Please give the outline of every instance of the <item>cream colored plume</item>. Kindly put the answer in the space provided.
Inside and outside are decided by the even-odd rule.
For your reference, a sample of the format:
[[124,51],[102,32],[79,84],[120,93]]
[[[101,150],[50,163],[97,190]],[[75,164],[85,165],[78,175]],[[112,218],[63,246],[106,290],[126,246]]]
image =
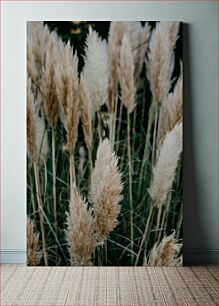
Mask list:
[[27,83],[27,150],[29,157],[35,159],[38,157],[44,162],[47,158],[48,152],[49,150],[48,145],[48,141],[47,132],[45,126],[45,122],[43,118],[39,117],[36,111],[36,104],[38,103],[34,103],[34,98],[32,90],[32,85],[31,78],[28,78]]
[[182,135],[182,123],[178,123],[170,132],[167,133],[159,151],[159,154],[154,168],[153,169],[153,178],[149,190],[148,190],[154,205],[161,205],[165,203],[167,196],[171,189],[175,175],[176,170],[180,155],[182,151],[182,140],[183,142]]
[[86,38],[86,42],[84,63],[84,67],[83,71],[85,86],[89,100],[90,110],[93,117],[95,112],[99,110],[101,106],[107,102],[108,96],[109,69],[108,54],[108,47],[106,41],[101,39],[97,33],[90,26],[88,34]]
[[96,236],[98,241],[106,240],[108,236],[111,232],[116,226],[118,222],[118,216],[120,212],[120,207],[119,202],[123,199],[121,194],[123,189],[122,176],[118,169],[118,160],[111,148],[109,141],[105,138],[100,144],[97,151],[97,155],[94,169],[91,176],[91,181],[90,200],[93,206],[94,211],[95,221]]
[[168,94],[171,87],[171,81],[174,65],[174,52],[175,45],[177,38],[178,28],[176,27],[176,23],[168,22],[159,22],[156,26],[152,33],[151,39],[149,45],[149,49],[148,58],[146,63],[147,67],[147,76],[149,80],[152,93],[153,97],[158,104],[162,103]]
[[110,24],[108,39],[109,57],[109,87],[108,94],[109,92],[108,102],[108,106],[110,113],[114,113],[115,96],[117,91],[118,81],[118,67],[120,55],[120,50],[122,39],[125,33],[127,32],[128,28],[128,22],[124,22],[118,21],[119,22],[112,21]]
[[47,119],[49,123],[52,128],[55,128],[57,123],[58,117],[58,112],[59,108],[56,90],[55,68],[57,63],[57,51],[55,42],[51,39],[49,43],[48,47],[46,51],[45,65],[42,69],[42,88],[43,104],[43,108]]
[[34,266],[39,265],[40,262],[42,257],[42,251],[40,251],[39,244],[39,233],[36,233],[34,230],[34,222],[30,219],[27,217],[26,227],[27,233],[27,265],[30,266]]
[[74,185],[70,193],[72,193],[70,205],[70,209],[67,220],[67,229],[66,233],[70,256],[72,266],[83,266],[92,265],[91,258],[96,246],[96,241],[93,234],[94,230],[93,225],[93,221],[91,209],[88,208],[87,204],[81,197],[75,186]]
[[32,91],[32,85],[31,78],[28,78],[27,81],[27,125],[27,151],[30,158],[35,158],[36,156],[36,142],[35,123],[35,116],[34,97]]
[[164,101],[161,107],[160,126],[161,130],[160,131],[160,138],[161,138],[177,124],[175,123],[182,121],[183,109],[183,102],[182,81],[182,72],[178,79],[173,92],[169,93],[168,95]]
[[170,21],[172,22],[168,21],[170,22],[165,22],[165,24],[164,26],[168,27],[167,28],[168,33],[169,31],[169,35],[170,45],[171,49],[174,49],[176,44],[176,42],[179,36],[179,32],[180,22],[176,21]]
[[37,82],[38,76],[38,72],[36,64],[36,60],[33,49],[33,44],[32,39],[28,39],[27,42],[27,76],[32,78],[33,81]]
[[59,59],[57,63],[55,71],[56,91],[59,104],[59,115],[62,122],[66,130],[69,150],[72,154],[74,151],[78,133],[78,104],[79,100],[78,93],[78,58],[76,52],[74,55],[73,49],[70,44],[70,41],[66,44],[60,41],[59,53],[60,51]]
[[159,243],[155,243],[154,247],[153,247],[147,260],[145,260],[144,265],[145,266],[167,266],[165,267],[172,266],[181,266],[182,264],[182,256],[179,256],[181,251],[182,245],[182,244],[177,242],[175,238],[175,231],[169,236],[165,236],[162,241],[158,244]]
[[52,42],[58,51],[58,34],[54,31],[50,32],[47,25],[42,22],[38,22],[34,21],[35,22],[27,22],[27,73],[32,79],[32,88],[35,98],[39,103],[38,107],[41,108],[43,104],[43,99],[41,90],[42,86],[42,79],[43,69],[46,64],[47,51],[50,43]]
[[134,110],[135,106],[135,96],[136,88],[135,90],[134,71],[134,63],[132,51],[130,41],[126,35],[123,36],[122,43],[120,52],[119,71],[119,79],[121,90],[121,98],[122,102],[127,109],[128,113],[130,113]]
[[44,25],[44,23],[40,21],[30,21],[32,22],[27,22],[27,39],[31,41],[33,52],[36,62],[36,68],[38,69],[38,73],[42,72],[42,68],[45,64],[47,49],[52,39],[56,44],[58,41],[58,36],[56,32],[55,31],[51,32],[49,30],[47,25]]
[[127,22],[128,27],[127,32],[128,37],[129,37],[133,54],[135,69],[135,80],[137,81],[140,75],[143,65],[145,57],[145,54],[148,47],[149,40],[151,33],[151,29],[148,23],[147,23],[143,26],[142,27],[141,22],[137,21],[133,22]]

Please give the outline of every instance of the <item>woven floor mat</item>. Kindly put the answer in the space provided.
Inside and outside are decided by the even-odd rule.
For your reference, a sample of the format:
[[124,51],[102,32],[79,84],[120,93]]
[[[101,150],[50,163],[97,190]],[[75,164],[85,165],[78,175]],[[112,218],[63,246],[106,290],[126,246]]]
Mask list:
[[70,305],[74,306],[95,305],[119,305],[123,306],[158,305],[218,305],[218,291],[217,266],[197,267],[181,267],[149,268],[139,267],[135,268],[131,267],[59,267],[27,267],[23,265],[3,265],[1,268],[1,305],[39,305],[43,306],[52,305]]

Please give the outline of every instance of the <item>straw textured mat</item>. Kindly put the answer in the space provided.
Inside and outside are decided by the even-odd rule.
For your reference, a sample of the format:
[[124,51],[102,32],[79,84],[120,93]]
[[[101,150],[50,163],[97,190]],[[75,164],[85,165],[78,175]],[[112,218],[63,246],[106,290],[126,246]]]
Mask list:
[[140,267],[136,268],[118,267],[54,267],[26,267],[22,265],[5,265],[1,267],[1,305],[73,305],[77,306],[86,305],[155,305],[217,305],[218,292],[217,267],[215,266],[202,267],[158,268],[144,268]]

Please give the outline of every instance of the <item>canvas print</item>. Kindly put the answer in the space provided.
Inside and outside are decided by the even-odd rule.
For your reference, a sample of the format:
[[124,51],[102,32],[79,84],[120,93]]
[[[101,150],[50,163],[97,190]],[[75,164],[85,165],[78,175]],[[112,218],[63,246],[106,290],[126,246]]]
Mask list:
[[182,234],[183,212],[182,185],[182,142],[183,138],[182,87],[183,74],[182,43],[182,24],[178,22],[141,21],[125,22],[48,21],[31,22],[27,23],[27,98],[26,102],[27,154],[27,265],[32,266],[176,266],[182,265]]

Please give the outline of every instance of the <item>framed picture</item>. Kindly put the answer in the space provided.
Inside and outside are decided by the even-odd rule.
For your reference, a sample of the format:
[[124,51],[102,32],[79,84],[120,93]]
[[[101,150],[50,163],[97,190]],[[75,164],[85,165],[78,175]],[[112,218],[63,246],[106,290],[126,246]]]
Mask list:
[[182,58],[182,25],[178,22],[152,21],[28,21],[27,26],[27,201],[27,265],[52,265],[143,266],[177,266],[182,264],[182,224],[183,220],[182,197],[182,107],[183,103],[182,96],[183,65]]

